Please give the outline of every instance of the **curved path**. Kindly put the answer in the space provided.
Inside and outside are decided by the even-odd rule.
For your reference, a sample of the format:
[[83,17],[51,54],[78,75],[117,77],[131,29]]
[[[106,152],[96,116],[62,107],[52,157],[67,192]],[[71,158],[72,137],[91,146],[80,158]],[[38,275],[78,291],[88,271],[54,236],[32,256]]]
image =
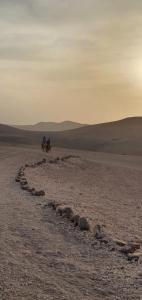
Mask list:
[[140,299],[142,277],[141,266],[128,263],[124,257],[117,253],[108,251],[105,246],[101,246],[92,242],[90,238],[72,227],[69,223],[56,216],[54,212],[48,208],[44,209],[44,201],[39,198],[35,199],[27,193],[22,191],[19,186],[14,181],[16,171],[22,164],[32,160],[40,160],[42,156],[40,151],[19,148],[7,148],[1,147],[0,152],[0,300],[34,300],[38,299],[55,300],[70,299],[74,300],[81,299],[85,300],[124,299]]

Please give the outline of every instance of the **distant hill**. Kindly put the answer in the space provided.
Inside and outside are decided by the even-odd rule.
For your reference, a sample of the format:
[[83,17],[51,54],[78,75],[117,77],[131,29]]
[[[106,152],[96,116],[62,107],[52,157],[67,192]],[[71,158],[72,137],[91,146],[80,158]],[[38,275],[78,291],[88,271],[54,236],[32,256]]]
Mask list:
[[12,135],[20,132],[20,130],[16,129],[15,128],[4,124],[0,124],[0,136],[4,135],[5,137],[7,134],[9,135],[13,134]]
[[16,125],[13,127],[25,130],[36,131],[41,131],[39,132],[46,131],[51,131],[49,132],[56,131],[54,132],[70,130],[83,127],[87,125],[86,124],[82,124],[75,122],[69,121],[65,121],[60,123],[52,122],[41,122],[34,125],[21,125],[21,126]]
[[13,144],[20,144],[39,145],[40,147],[40,142],[43,135],[50,135],[53,146],[78,149],[84,150],[88,150],[100,152],[105,152],[123,154],[142,155],[142,117],[136,117],[134,118],[129,118],[118,121],[107,123],[87,126],[72,130],[59,132],[40,132],[20,130],[18,129],[3,125],[0,125],[0,142],[5,142]]
[[[67,134],[62,132],[58,138],[58,144],[60,145],[64,144],[64,146],[68,148],[72,148],[102,152],[106,152],[124,154],[131,154],[142,155],[142,117],[131,117],[118,121],[87,126],[82,128],[77,129],[73,131],[68,131]],[[57,142],[57,136],[56,138],[56,144]]]

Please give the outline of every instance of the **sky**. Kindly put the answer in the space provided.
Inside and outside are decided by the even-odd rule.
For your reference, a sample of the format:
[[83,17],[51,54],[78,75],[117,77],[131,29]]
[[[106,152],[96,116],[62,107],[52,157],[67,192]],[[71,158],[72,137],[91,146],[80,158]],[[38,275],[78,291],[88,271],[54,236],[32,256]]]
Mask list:
[[142,30],[142,0],[136,0],[14,0],[0,0],[0,123],[15,124],[32,124],[41,121],[57,121],[70,120],[90,124],[115,120],[130,116],[142,116]]

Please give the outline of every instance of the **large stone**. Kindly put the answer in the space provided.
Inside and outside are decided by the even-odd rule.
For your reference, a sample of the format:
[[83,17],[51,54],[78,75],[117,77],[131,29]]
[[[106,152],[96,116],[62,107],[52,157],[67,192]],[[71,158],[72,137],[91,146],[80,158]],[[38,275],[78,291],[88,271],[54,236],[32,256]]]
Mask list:
[[90,230],[90,226],[88,221],[85,217],[81,217],[79,220],[79,224],[80,230],[85,231],[85,230],[88,231]]

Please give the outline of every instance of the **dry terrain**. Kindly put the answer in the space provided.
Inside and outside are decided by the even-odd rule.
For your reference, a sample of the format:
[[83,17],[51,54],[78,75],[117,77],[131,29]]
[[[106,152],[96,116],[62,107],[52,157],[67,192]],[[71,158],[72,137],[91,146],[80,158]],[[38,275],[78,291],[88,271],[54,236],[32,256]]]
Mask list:
[[[27,174],[28,180],[32,186],[44,189],[50,200],[53,199],[59,203],[71,206],[76,213],[89,218],[92,228],[96,224],[100,224],[104,225],[108,234],[114,238],[117,238],[129,241],[130,240],[137,240],[142,242],[142,186],[142,158],[128,156],[124,157],[120,155],[100,154],[89,152],[70,151],[57,149],[52,151],[52,157],[58,157],[61,159],[56,163],[50,163],[50,156],[47,160],[47,164],[35,169],[28,169]],[[71,154],[71,158],[67,156]]]
[[123,155],[142,155],[142,117],[134,117],[118,121],[107,123],[87,126],[71,130],[68,130],[60,132],[48,132],[46,128],[43,132],[23,130],[4,125],[0,125],[0,143],[5,143],[13,145],[33,145],[37,146],[41,143],[42,135],[50,136],[52,144],[57,147],[68,148],[72,149],[89,150],[99,152],[120,154]]
[[95,240],[90,233],[82,233],[68,221],[58,216],[49,208],[44,206],[47,201],[54,198],[62,202],[69,203],[82,213],[89,215],[91,221],[105,224],[107,232],[112,235],[128,239],[135,238],[141,239],[141,200],[142,158],[89,153],[56,149],[46,158],[49,160],[54,157],[62,157],[70,154],[78,156],[56,164],[47,163],[44,167],[28,170],[26,174],[31,184],[45,188],[46,194],[44,198],[36,198],[21,190],[19,184],[15,183],[15,175],[20,166],[28,162],[40,160],[44,157],[40,150],[29,148],[1,146],[0,151],[0,239],[0,300],[7,300],[52,300],[71,300],[105,300],[139,300],[142,293],[142,264],[135,262],[131,263],[120,253],[109,249]]

